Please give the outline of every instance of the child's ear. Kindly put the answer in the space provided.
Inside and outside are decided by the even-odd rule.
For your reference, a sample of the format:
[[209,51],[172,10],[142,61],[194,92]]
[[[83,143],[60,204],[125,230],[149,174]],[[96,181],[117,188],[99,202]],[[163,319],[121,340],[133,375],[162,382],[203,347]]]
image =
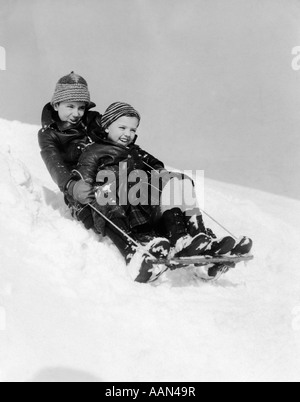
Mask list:
[[58,109],[59,103],[57,103],[53,105],[54,110],[57,111],[58,111]]

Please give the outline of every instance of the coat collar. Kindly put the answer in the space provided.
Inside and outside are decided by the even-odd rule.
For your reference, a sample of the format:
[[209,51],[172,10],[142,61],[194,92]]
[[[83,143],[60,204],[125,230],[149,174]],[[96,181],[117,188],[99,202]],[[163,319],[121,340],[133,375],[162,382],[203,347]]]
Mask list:
[[100,140],[100,142],[106,145],[113,146],[117,148],[119,148],[123,150],[127,150],[127,151],[137,147],[136,143],[135,145],[138,136],[136,134],[136,136],[133,142],[128,146],[124,146],[124,145],[113,142],[107,139],[102,137]]
[[[51,128],[58,129],[61,131],[64,131],[70,128],[70,127],[65,125],[59,118],[58,114],[53,108],[50,102],[44,106],[44,107],[42,112],[41,121],[43,129]],[[86,125],[85,126],[86,115],[90,108],[92,108],[96,106],[93,102],[88,107],[85,115],[81,121],[76,125],[71,127],[72,129],[81,128],[85,127]]]

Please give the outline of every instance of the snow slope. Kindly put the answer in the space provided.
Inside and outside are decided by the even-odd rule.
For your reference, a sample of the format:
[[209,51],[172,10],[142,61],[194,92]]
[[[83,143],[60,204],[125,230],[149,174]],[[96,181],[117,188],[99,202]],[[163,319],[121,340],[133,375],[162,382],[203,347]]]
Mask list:
[[102,241],[71,218],[40,157],[37,142],[37,127],[0,119],[0,311],[0,381],[271,381],[300,381],[300,247],[300,202],[253,190],[206,180],[205,202],[207,210],[236,233],[252,236],[255,241],[255,260],[246,267],[241,265],[213,285],[196,281],[190,271],[169,272],[154,285],[139,285],[130,279],[122,259],[113,245],[106,240]]

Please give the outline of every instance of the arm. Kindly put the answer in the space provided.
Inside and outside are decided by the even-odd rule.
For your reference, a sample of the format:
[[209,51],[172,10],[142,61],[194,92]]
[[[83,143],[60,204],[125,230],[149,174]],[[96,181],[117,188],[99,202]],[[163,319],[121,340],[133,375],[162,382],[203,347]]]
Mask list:
[[92,141],[97,143],[99,139],[101,139],[102,128],[101,123],[102,116],[97,112],[93,111],[89,111],[86,116],[86,123],[89,137],[90,137]]
[[100,162],[101,156],[97,155],[97,150],[98,146],[97,144],[93,144],[84,151],[81,156],[77,167],[75,173],[78,173],[78,177],[79,177],[86,182],[92,185],[96,184],[96,179]]
[[141,149],[140,148],[140,152],[139,152],[146,167],[149,167],[155,170],[160,171],[165,168],[164,163],[160,161],[156,158],[150,154],[145,151]]
[[72,179],[73,175],[61,156],[61,152],[57,143],[57,141],[51,130],[45,130],[47,131],[40,130],[38,134],[38,138],[41,151],[41,155],[51,176],[53,180],[59,187],[62,192],[64,192],[68,183]]

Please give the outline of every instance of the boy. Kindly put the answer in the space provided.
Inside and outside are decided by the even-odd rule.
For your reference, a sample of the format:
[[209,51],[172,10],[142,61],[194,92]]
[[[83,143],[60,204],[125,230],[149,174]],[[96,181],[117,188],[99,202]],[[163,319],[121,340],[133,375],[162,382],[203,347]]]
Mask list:
[[[192,181],[182,175],[169,176],[162,162],[135,145],[137,131],[141,118],[139,113],[130,105],[118,102],[111,105],[102,116],[102,130],[99,134],[97,144],[93,144],[83,152],[77,168],[78,176],[87,183],[99,188],[94,206],[100,213],[93,211],[94,222],[97,230],[107,234],[117,246],[128,264],[135,253],[133,245],[128,242],[128,236],[143,244],[148,242],[148,250],[158,258],[167,256],[171,247],[174,255],[182,257],[201,255],[222,255],[229,252],[236,253],[247,253],[251,250],[236,242],[232,237],[227,237],[217,240],[211,231],[205,228],[201,212],[196,203],[189,205],[177,205],[164,202],[168,197],[170,181],[172,181],[174,193],[182,193],[183,181],[192,187]],[[150,203],[141,205],[124,205],[119,201],[124,196],[123,192],[130,190],[130,185],[124,186],[120,179],[123,175],[119,168],[125,163],[127,168],[126,177],[137,171],[147,172],[150,187],[155,174],[160,175],[162,179],[157,189],[160,194],[157,207]],[[152,268],[151,259],[146,253],[141,265],[138,269],[135,280],[139,282],[146,282],[150,280],[152,275]],[[114,173],[118,196],[112,194],[112,182],[109,186],[103,179],[107,171]],[[158,233],[166,237],[157,239]],[[105,196],[108,203],[102,203]],[[102,219],[101,214],[107,219]],[[147,239],[146,233],[150,234]]]
[[66,203],[72,210],[73,216],[84,223],[85,227],[89,229],[93,227],[93,221],[90,209],[83,206],[94,200],[94,194],[92,186],[81,180],[75,182],[72,171],[77,164],[80,156],[82,152],[88,145],[97,140],[97,132],[101,126],[101,115],[97,112],[89,110],[96,106],[90,99],[90,94],[86,80],[72,71],[70,74],[61,78],[58,82],[56,86],[52,101],[45,106],[42,113],[42,128],[38,134],[38,138],[41,151],[41,155],[52,178],[64,194]]

